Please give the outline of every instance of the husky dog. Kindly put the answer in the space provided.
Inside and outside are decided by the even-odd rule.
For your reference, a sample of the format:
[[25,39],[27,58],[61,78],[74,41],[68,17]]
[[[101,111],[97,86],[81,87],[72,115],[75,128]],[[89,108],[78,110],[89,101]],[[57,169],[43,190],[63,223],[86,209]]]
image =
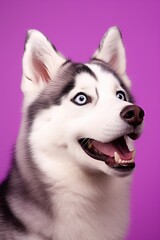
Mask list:
[[117,27],[112,27],[105,35],[98,49],[88,63],[75,63],[64,58],[47,39],[43,34],[36,30],[30,30],[26,39],[23,64],[22,90],[24,94],[23,111],[23,116],[19,136],[14,150],[12,166],[7,178],[2,184],[0,190],[0,240],[117,240],[124,239],[129,221],[128,213],[129,205],[129,188],[131,180],[131,173],[135,166],[135,153],[133,141],[139,137],[142,131],[144,111],[133,103],[133,99],[130,93],[130,82],[126,73],[126,64],[125,51],[122,40],[121,34]]

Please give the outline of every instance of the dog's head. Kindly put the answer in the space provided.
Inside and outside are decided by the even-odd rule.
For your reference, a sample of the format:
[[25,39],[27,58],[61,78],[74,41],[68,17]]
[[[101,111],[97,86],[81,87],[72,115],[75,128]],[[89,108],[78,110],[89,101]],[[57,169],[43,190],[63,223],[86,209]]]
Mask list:
[[28,140],[33,157],[45,169],[51,169],[64,164],[72,165],[91,172],[102,172],[111,175],[128,175],[133,169],[135,165],[134,161],[135,153],[133,145],[133,141],[139,137],[142,129],[144,113],[142,109],[133,103],[133,99],[130,93],[130,82],[126,74],[126,64],[125,51],[120,32],[116,27],[112,27],[105,35],[98,49],[88,64],[75,63],[65,59],[52,45],[43,34],[35,30],[29,31],[26,42],[23,60],[23,74],[22,89],[24,93],[24,103],[23,107],[25,111],[29,129]]

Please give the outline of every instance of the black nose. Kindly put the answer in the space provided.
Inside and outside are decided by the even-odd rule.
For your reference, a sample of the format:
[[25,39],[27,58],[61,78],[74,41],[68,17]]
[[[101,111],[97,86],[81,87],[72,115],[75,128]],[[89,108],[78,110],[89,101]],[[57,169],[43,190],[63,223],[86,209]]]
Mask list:
[[121,111],[120,115],[122,118],[124,120],[129,124],[135,127],[141,124],[143,120],[144,114],[144,113],[143,109],[135,105],[129,105],[131,106],[127,106]]

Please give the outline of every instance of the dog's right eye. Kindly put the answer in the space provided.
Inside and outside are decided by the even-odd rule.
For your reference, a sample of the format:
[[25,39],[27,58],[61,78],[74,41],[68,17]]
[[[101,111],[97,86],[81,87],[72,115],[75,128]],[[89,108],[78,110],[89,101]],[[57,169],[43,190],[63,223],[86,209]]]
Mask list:
[[90,102],[91,102],[91,98],[84,93],[82,92],[79,93],[75,95],[75,96],[71,101],[76,104],[80,106],[84,105]]
[[127,101],[125,94],[123,91],[117,91],[116,94],[117,98],[121,99],[119,100]]

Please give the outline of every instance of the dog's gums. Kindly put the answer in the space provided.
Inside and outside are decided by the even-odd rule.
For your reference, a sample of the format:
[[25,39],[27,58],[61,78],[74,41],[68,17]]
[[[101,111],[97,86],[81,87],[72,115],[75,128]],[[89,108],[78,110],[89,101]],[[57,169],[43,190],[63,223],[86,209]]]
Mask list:
[[103,161],[110,167],[115,169],[119,171],[131,171],[135,166],[134,158],[135,156],[135,151],[129,151],[124,136],[113,141],[108,143],[104,143],[88,138],[84,138],[79,140],[79,142],[83,150],[91,157],[97,160]]

